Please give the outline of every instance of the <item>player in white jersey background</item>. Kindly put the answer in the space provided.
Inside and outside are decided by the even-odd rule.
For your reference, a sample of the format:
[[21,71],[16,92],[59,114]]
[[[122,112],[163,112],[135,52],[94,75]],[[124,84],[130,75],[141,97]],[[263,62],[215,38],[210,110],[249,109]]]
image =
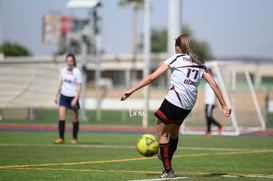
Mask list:
[[55,99],[55,103],[60,105],[59,106],[59,120],[58,124],[59,138],[54,141],[54,143],[59,144],[64,143],[65,125],[66,115],[67,109],[69,109],[71,114],[71,117],[73,125],[72,134],[72,138],[71,143],[76,144],[77,142],[78,133],[79,129],[78,110],[80,109],[79,101],[81,89],[82,82],[82,78],[80,70],[76,67],[76,60],[74,55],[72,54],[68,54],[65,59],[66,63],[66,65],[61,71],[61,78]]
[[231,109],[227,107],[222,95],[221,91],[212,77],[208,72],[203,60],[194,54],[191,40],[189,35],[180,35],[175,42],[175,46],[176,54],[169,58],[156,70],[145,78],[132,88],[123,92],[121,98],[122,101],[126,99],[136,91],[149,84],[169,69],[171,70],[170,81],[170,89],[160,107],[155,113],[155,115],[158,119],[157,128],[157,132],[160,146],[159,157],[161,159],[164,169],[159,178],[171,178],[175,177],[171,162],[173,154],[176,150],[178,142],[179,129],[184,120],[191,111],[196,101],[199,82],[203,78],[207,81],[214,91],[221,105],[224,116],[229,117],[231,113]]
[[[211,88],[207,82],[205,85],[205,102],[204,100],[205,106],[205,112],[206,118],[207,130],[205,134],[206,135],[211,135],[211,127],[212,125],[216,125],[218,128],[218,134],[222,134],[221,133],[223,129],[223,127],[213,116],[213,111],[215,107],[216,106],[215,95],[212,89]],[[212,76],[216,82],[217,84],[217,80],[216,78],[213,74],[212,69],[208,68],[208,71]]]

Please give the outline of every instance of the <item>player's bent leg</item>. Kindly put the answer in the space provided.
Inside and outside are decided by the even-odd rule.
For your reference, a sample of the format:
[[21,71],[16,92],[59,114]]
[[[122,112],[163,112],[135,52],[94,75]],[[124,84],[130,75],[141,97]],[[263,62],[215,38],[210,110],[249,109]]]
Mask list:
[[170,154],[170,146],[168,137],[171,130],[171,124],[166,124],[159,120],[157,126],[157,131],[159,140],[160,150],[160,156],[164,169],[163,173],[159,176],[162,178],[170,178],[165,176],[170,176],[171,173],[173,173],[170,157],[169,152]]
[[157,131],[159,142],[159,143],[164,144],[169,143],[169,139],[168,138],[170,131],[170,127],[171,125],[166,124],[159,120],[158,119],[158,123],[156,129],[157,127]]
[[[157,125],[157,132],[158,136],[159,144],[168,144],[169,142],[169,136],[168,132],[169,134],[168,128],[166,124],[160,120],[158,120]],[[162,160],[163,157],[161,157],[161,153],[160,148],[157,155],[158,157],[158,159]]]
[[170,138],[177,139],[178,139],[179,135],[180,125],[175,124],[171,124],[171,127],[170,130],[171,128],[170,133]]
[[172,124],[170,134],[170,141],[169,139],[170,147],[170,160],[172,160],[174,152],[176,151],[179,139],[179,135],[180,125],[174,124]]

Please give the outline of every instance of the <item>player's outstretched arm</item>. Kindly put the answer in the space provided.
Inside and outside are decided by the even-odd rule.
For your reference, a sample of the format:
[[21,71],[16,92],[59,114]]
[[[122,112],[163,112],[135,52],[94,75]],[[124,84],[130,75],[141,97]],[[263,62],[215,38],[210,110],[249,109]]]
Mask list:
[[218,100],[219,101],[223,111],[224,116],[229,117],[230,117],[231,111],[232,111],[231,108],[227,107],[227,106],[224,99],[221,91],[217,84],[214,80],[212,76],[208,73],[207,74],[205,71],[204,76],[205,79],[213,90]]
[[121,101],[125,100],[126,99],[132,94],[136,91],[149,84],[152,82],[158,77],[162,74],[167,70],[169,69],[169,66],[166,64],[162,64],[159,68],[152,73],[146,77],[135,86],[132,88],[123,92],[121,97]]

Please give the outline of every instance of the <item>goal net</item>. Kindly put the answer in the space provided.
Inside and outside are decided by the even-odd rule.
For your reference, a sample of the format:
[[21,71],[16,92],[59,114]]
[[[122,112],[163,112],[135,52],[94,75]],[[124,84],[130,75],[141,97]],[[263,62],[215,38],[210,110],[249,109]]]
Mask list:
[[[254,70],[253,65],[246,65],[242,62],[238,61],[234,62],[218,62],[214,61],[208,63],[207,66],[212,69],[217,79],[218,84],[222,91],[225,100],[228,106],[232,108],[232,113],[230,118],[224,117],[221,107],[218,101],[216,107],[213,112],[213,116],[218,122],[224,126],[224,131],[223,129],[222,135],[237,135],[248,132],[252,131],[265,130],[265,122],[263,118],[262,111],[264,96],[260,93],[256,93],[252,82]],[[205,106],[204,103],[204,93],[205,81],[200,82],[198,98],[196,104],[191,113],[185,121],[181,129],[181,134],[204,134],[206,131]],[[212,124],[212,135],[218,135],[218,127]]]

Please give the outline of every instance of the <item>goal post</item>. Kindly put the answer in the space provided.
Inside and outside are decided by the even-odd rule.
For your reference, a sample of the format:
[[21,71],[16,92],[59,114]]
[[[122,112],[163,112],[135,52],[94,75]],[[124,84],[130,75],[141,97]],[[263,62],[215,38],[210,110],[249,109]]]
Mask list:
[[[223,78],[219,69],[218,63],[216,62],[212,62],[212,64],[215,69],[216,75],[218,78],[220,88],[222,91],[222,93],[227,105],[228,106],[232,108],[233,107],[231,103],[230,99],[228,95],[228,91],[225,85]],[[230,116],[232,123],[232,125],[234,129],[236,135],[240,133],[236,118],[236,111],[232,111],[232,114]],[[234,90],[234,87],[233,87],[236,83],[234,82],[236,81],[233,76],[232,78],[232,90]]]
[[[239,135],[246,132],[264,130],[265,128],[265,121],[262,112],[261,107],[263,107],[264,99],[264,94],[260,92],[256,92],[253,83],[251,76],[255,76],[255,65],[250,64],[246,64],[241,61],[212,61],[207,63],[207,67],[212,69],[217,80],[217,81],[227,105],[232,108],[232,113],[229,119],[223,116],[222,110],[219,103],[214,110],[214,118],[224,126],[224,131],[223,129],[222,135]],[[204,134],[206,130],[205,108],[204,99],[204,89],[205,81],[201,81],[199,88],[199,92],[196,104],[192,111],[188,117],[185,121],[181,128],[181,134]],[[212,135],[218,135],[217,127],[212,125]]]
[[255,108],[257,112],[261,126],[261,129],[264,130],[266,129],[265,122],[265,121],[262,115],[261,109],[260,109],[256,94],[254,87],[251,81],[250,74],[249,76],[249,72],[245,67],[245,76],[246,78],[251,92],[252,98],[254,102]]

